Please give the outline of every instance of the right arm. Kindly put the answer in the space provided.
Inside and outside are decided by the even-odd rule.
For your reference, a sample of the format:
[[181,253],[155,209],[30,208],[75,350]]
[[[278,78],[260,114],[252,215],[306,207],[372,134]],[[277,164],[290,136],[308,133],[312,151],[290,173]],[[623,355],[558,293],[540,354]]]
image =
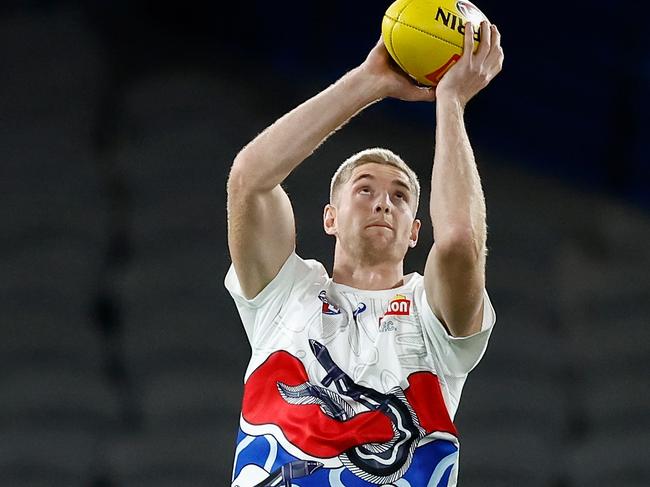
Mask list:
[[228,243],[232,261],[244,295],[249,299],[255,296],[271,282],[295,247],[295,223],[291,204],[287,195],[280,185],[292,171],[334,132],[365,107],[388,96],[414,101],[432,101],[435,95],[433,90],[416,87],[407,77],[393,66],[381,41],[372,50],[363,64],[347,73],[335,83],[283,116],[265,130],[238,153],[232,166],[227,186],[228,200]]

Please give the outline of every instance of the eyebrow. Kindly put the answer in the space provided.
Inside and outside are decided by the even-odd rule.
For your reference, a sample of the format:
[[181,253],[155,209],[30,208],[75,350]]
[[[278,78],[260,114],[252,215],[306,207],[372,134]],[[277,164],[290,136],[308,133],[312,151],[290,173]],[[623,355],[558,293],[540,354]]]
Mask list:
[[[362,173],[353,180],[351,184],[355,184],[356,183],[360,180],[364,178],[375,180],[376,178],[375,176],[369,173]],[[412,192],[412,191],[409,185],[407,184],[402,180],[398,179],[393,179],[392,183],[401,187],[405,188],[407,191]]]

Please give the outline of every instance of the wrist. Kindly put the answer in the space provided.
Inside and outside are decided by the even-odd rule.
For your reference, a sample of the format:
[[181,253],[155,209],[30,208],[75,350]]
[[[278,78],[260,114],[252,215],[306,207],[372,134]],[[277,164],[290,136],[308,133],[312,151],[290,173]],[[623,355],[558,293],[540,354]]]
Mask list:
[[375,75],[367,69],[364,65],[360,65],[348,72],[344,77],[351,87],[360,97],[366,104],[377,102],[387,97],[387,90],[385,84],[385,79],[381,76]]
[[458,110],[463,113],[467,102],[461,95],[456,92],[447,91],[443,90],[440,91],[436,90],[436,103],[437,107],[449,109]]

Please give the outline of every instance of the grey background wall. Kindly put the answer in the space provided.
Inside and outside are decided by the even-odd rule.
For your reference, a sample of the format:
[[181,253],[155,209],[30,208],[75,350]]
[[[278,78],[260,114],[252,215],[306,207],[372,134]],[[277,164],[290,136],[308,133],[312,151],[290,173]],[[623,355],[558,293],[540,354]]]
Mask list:
[[[226,244],[225,184],[230,164],[239,149],[271,122],[360,62],[378,37],[382,2],[280,3],[256,2],[226,6],[199,2],[163,5],[148,2],[8,2],[0,6],[0,155],[1,234],[0,241],[0,484],[10,486],[176,486],[227,485],[231,474],[244,371],[250,351],[233,304],[222,284],[229,262]],[[539,7],[541,20],[534,22],[518,3],[486,1],[478,5],[502,30],[506,61],[503,73],[467,107],[467,123],[486,193],[489,229],[488,288],[499,319],[485,360],[471,375],[456,419],[463,441],[461,477],[462,486],[649,486],[647,457],[650,429],[647,374],[650,348],[650,233],[649,61],[641,25],[644,4],[627,3],[624,8],[604,2]],[[380,145],[397,151],[417,169],[427,195],[435,125],[432,105],[386,101],[368,108],[327,142],[285,182],[296,212],[299,254],[321,260],[331,270],[333,243],[322,233],[320,219],[331,173],[344,158],[362,148]],[[420,245],[407,255],[406,272],[421,270],[433,235],[423,230]],[[427,224],[426,204],[418,215]]]

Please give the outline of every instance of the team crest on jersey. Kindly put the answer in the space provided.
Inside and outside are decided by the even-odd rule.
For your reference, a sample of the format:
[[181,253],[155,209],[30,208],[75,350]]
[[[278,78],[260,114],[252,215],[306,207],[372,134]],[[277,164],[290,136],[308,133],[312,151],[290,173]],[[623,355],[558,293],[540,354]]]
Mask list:
[[322,313],[328,315],[337,315],[341,313],[340,307],[328,301],[326,290],[322,290],[319,294],[319,298],[322,302]]
[[397,294],[390,302],[387,310],[384,314],[384,316],[389,316],[393,315],[402,316],[406,316],[410,315],[411,301],[401,294]]

